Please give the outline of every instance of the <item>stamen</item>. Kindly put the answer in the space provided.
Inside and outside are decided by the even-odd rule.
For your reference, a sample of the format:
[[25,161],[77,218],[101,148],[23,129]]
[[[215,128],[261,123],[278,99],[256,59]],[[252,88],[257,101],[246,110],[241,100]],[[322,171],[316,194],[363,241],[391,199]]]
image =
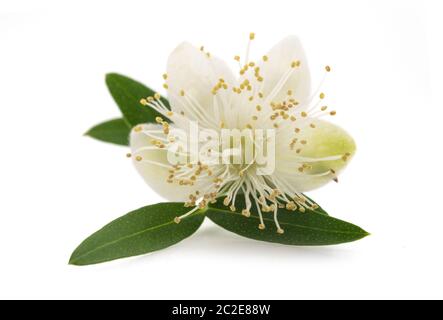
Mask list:
[[252,40],[256,39],[255,38],[255,33],[251,32],[249,35],[249,40],[247,46],[245,58],[245,65],[247,65],[249,61],[250,48]]
[[181,220],[189,216],[196,211],[202,208],[199,207],[201,206],[196,206],[196,207],[184,214],[180,216],[174,218],[174,222],[178,224],[179,222],[180,224]]

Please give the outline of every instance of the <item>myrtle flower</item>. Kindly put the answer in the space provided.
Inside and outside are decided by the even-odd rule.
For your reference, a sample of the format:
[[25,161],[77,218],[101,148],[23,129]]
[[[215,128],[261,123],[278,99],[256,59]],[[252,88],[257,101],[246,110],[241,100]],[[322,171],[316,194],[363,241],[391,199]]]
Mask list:
[[[142,124],[133,128],[130,138],[132,157],[135,167],[147,183],[162,196],[171,201],[184,201],[188,207],[195,207],[185,215],[175,219],[176,223],[198,209],[206,207],[209,202],[221,201],[232,210],[240,210],[247,218],[254,206],[261,220],[258,226],[262,231],[266,227],[263,218],[264,213],[272,214],[279,234],[284,232],[278,221],[278,209],[283,208],[305,212],[316,209],[316,205],[301,193],[320,187],[330,181],[338,181],[337,177],[355,153],[355,142],[342,128],[323,120],[327,116],[334,116],[337,112],[326,105],[326,96],[320,88],[311,91],[311,79],[305,54],[297,37],[291,36],[282,40],[256,62],[249,59],[249,51],[255,35],[251,32],[244,60],[237,56],[233,57],[239,66],[238,75],[234,74],[225,62],[206,51],[203,47],[197,48],[186,42],[179,45],[169,56],[163,87],[167,90],[170,109],[163,103],[159,94],[141,99],[142,107],[153,108],[161,114],[156,124]],[[223,129],[272,129],[275,133],[275,169],[270,174],[258,174],[256,162],[240,164],[212,163],[200,160],[195,163],[170,164],[167,155],[170,145],[176,142],[175,129],[189,130],[191,122],[198,122],[200,130],[208,129],[219,132]],[[204,152],[223,152],[224,145],[216,141],[215,147]],[[237,197],[244,197],[245,208],[235,208]],[[189,156],[190,150],[185,147],[176,151]],[[325,66],[325,77],[331,70],[330,66]]]

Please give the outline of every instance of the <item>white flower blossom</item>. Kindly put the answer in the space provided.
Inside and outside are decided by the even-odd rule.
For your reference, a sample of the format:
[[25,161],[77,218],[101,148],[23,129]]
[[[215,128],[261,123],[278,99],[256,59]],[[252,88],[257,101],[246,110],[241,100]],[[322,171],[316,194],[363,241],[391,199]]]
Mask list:
[[[236,77],[226,63],[201,48],[197,48],[188,43],[182,43],[170,54],[164,79],[171,111],[162,102],[159,94],[141,99],[142,107],[151,107],[163,115],[157,118],[157,124],[144,124],[136,126],[131,132],[130,141],[133,162],[138,171],[149,185],[162,196],[171,201],[185,201],[187,206],[196,206],[189,214],[220,198],[232,210],[239,210],[248,218],[251,209],[255,204],[261,221],[258,227],[265,230],[263,212],[271,212],[279,234],[284,232],[278,222],[278,208],[284,208],[303,212],[317,208],[315,204],[301,194],[319,187],[332,180],[337,181],[337,176],[355,153],[355,142],[343,129],[324,120],[325,116],[333,116],[336,112],[325,105],[325,94],[318,89],[312,92],[310,75],[306,58],[298,38],[291,36],[282,40],[258,61],[249,61],[249,47],[255,35],[251,33],[244,61],[238,56],[233,57],[239,64],[239,73]],[[191,121],[197,121],[200,128],[219,131],[223,128],[234,129],[275,129],[275,169],[271,175],[257,175],[256,164],[212,164],[201,161],[197,163],[169,164],[167,157],[168,146],[176,139],[171,133],[176,129],[188,130]],[[237,197],[244,197],[245,208],[234,208]],[[185,148],[179,151],[186,154],[190,151]],[[325,66],[325,75],[332,70]],[[177,223],[185,216],[176,218]]]

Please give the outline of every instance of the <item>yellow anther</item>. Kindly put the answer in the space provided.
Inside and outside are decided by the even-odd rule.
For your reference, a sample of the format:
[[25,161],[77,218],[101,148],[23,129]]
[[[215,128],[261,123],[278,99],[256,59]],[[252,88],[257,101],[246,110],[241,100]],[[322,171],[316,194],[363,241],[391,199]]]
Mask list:
[[167,111],[167,116],[170,117],[171,117],[175,114],[171,111],[169,111],[168,113]]
[[252,120],[256,121],[257,119],[258,121],[258,117],[256,116],[252,116]]
[[325,93],[321,92],[323,93],[320,93],[319,97],[320,99],[324,99],[325,97]]
[[294,129],[295,133],[298,133],[302,130],[300,128],[296,128]]
[[301,140],[300,143],[304,145],[308,144],[307,143],[307,141],[305,140]]
[[134,132],[141,132],[143,128],[141,126],[137,126],[134,128]]
[[296,117],[295,116],[291,116],[290,119],[292,121],[296,121]]
[[240,56],[236,55],[235,57],[234,55],[234,60],[239,61],[240,61]]
[[162,118],[163,117],[157,116],[155,119],[157,123],[162,124],[164,122]]
[[264,62],[268,61],[268,55],[267,57],[266,55],[262,57],[262,59]]
[[258,95],[260,98],[263,98],[264,96],[262,92],[259,92]]
[[249,35],[249,39],[252,40],[256,39],[255,38],[255,33],[251,32]]
[[325,111],[328,107],[326,106],[322,106],[321,109],[321,111]]
[[175,223],[178,224],[179,224],[181,220],[180,217],[175,217],[174,220]]
[[137,156],[136,155],[135,160],[139,162],[142,161],[143,158],[141,156]]
[[167,84],[165,84],[167,83],[163,84],[163,88],[166,89],[168,89],[169,88]]
[[297,61],[293,61],[291,64],[291,67],[294,68],[298,67],[302,64],[301,63],[299,60],[295,60]]
[[278,230],[277,228],[277,233],[280,234],[284,234],[284,230],[280,228]]
[[313,123],[311,123],[310,126],[312,128],[316,128],[316,125]]
[[286,204],[286,209],[288,210],[292,210],[292,211],[296,209],[297,207],[293,201],[291,201]]
[[336,115],[336,111],[331,111],[330,114],[332,116]]
[[162,76],[165,81],[168,77],[168,76],[166,73],[162,75]]
[[127,153],[126,156],[128,158],[129,158],[133,155],[131,153]]
[[301,111],[301,116],[303,117],[307,117],[307,113],[303,111],[302,113]]
[[326,66],[325,67],[326,72],[331,72],[331,67],[328,65]]
[[242,210],[242,215],[246,217],[250,217],[251,214],[249,210],[245,209]]
[[257,105],[256,108],[257,111],[261,111],[262,109],[261,105]]
[[159,100],[161,99],[161,95],[159,93],[155,93],[154,95],[154,99]]
[[148,104],[147,100],[145,98],[141,98],[143,99],[140,99],[140,104],[144,105],[144,106]]
[[185,95],[185,91],[184,90],[180,90],[180,96],[184,97],[183,96]]
[[288,90],[287,93],[288,96],[291,96],[293,94],[292,90]]
[[250,61],[248,65],[250,66],[248,67],[254,67],[255,65],[255,63],[251,61],[251,63]]
[[260,230],[264,230],[265,229],[265,225],[261,223],[258,225],[258,227]]

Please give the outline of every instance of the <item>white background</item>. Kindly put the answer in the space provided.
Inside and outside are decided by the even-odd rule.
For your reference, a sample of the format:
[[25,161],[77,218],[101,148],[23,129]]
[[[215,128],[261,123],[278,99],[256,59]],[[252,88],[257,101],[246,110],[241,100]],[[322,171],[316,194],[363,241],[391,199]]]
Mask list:
[[[244,299],[349,298],[443,298],[443,263],[442,156],[441,147],[443,109],[441,94],[443,9],[440,1],[312,1],[108,1],[2,1],[0,8],[0,298],[145,298],[149,299],[240,298]],[[162,200],[146,186],[125,156],[126,149],[81,136],[90,126],[120,114],[104,84],[104,73],[117,71],[160,89],[167,55],[180,41],[189,40],[230,61],[235,54],[243,54],[250,30],[257,34],[251,53],[261,56],[273,44],[288,34],[297,34],[303,41],[315,81],[320,77],[325,63],[335,68],[325,90],[339,113],[335,121],[352,133],[358,144],[358,153],[338,183],[309,193],[335,217],[354,222],[373,234],[358,242],[332,247],[304,248],[279,246],[245,239],[218,228],[209,222],[191,238],[171,248],[149,255],[88,267],[69,266],[67,262],[71,252],[84,238],[109,221],[133,209]]]

